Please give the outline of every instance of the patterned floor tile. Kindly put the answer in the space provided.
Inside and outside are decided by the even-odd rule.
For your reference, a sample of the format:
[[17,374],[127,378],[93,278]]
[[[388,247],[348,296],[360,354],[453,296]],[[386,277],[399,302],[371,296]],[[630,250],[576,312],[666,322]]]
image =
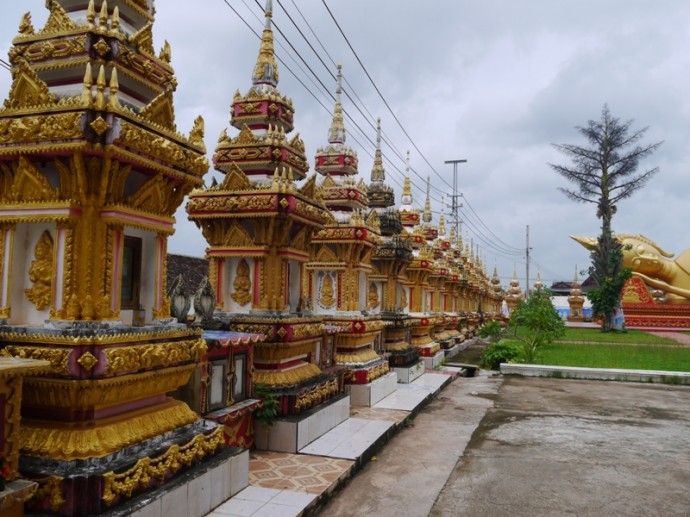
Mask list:
[[[298,492],[305,492],[318,495],[327,490],[340,476],[347,475],[354,464],[354,461],[313,456],[266,451],[252,451],[250,455],[249,476],[250,485],[260,487],[291,490]],[[261,466],[257,470],[255,466]]]

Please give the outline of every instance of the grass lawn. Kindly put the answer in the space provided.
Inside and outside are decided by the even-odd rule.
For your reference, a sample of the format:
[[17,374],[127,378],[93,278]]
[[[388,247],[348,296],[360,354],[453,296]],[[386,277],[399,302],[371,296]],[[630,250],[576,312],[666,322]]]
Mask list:
[[564,337],[557,341],[599,343],[636,344],[645,344],[654,345],[658,344],[677,345],[675,341],[671,339],[650,334],[640,330],[631,329],[624,333],[610,332],[605,333],[597,329],[568,328]]
[[536,362],[542,365],[632,369],[690,372],[690,348],[679,346],[655,346],[651,345],[639,346],[626,346],[603,344],[582,344],[554,343],[542,349]]

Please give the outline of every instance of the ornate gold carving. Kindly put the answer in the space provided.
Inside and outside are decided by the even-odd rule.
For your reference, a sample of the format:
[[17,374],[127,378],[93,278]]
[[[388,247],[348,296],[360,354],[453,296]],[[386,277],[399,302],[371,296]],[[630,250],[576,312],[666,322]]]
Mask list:
[[90,125],[97,135],[101,136],[104,132],[105,133],[111,126],[100,116],[94,120]]
[[80,357],[77,361],[86,371],[91,371],[98,362],[98,359],[90,352],[88,351],[83,354]]
[[139,112],[141,116],[172,131],[176,131],[174,108],[172,96],[172,90],[166,90],[160,94]]
[[34,406],[51,407],[70,409],[85,409],[109,406],[173,391],[186,383],[191,373],[197,365],[189,364],[187,365],[133,374],[95,380],[80,380],[37,377],[27,378],[24,383],[23,401]]
[[17,109],[27,107],[34,107],[49,104],[54,104],[56,101],[56,97],[50,93],[48,86],[36,73],[25,60],[20,60],[8,97],[5,101],[4,106],[7,109]]
[[250,234],[242,226],[236,219],[232,224],[224,240],[224,245],[230,247],[239,247],[241,248],[254,247],[254,243]]
[[241,306],[243,306],[250,302],[251,298],[250,292],[251,288],[251,283],[249,267],[247,262],[243,257],[237,264],[235,280],[234,279],[233,286],[235,290],[231,295],[232,299]]
[[167,179],[161,174],[157,174],[143,185],[136,193],[128,198],[127,202],[132,208],[148,212],[159,215],[171,216],[179,204],[174,193],[175,186],[173,182]]
[[8,167],[5,163],[0,163],[0,185],[6,187],[3,191],[5,199],[10,202],[51,202],[56,201],[58,197],[58,193],[52,186],[46,177],[34,166],[30,160],[20,155],[19,162],[14,165],[13,170]]
[[301,393],[297,398],[295,405],[295,409],[299,411],[312,407],[328,399],[339,392],[338,379],[333,379],[319,385],[315,386],[310,390],[305,393]]
[[28,12],[23,15],[19,28],[19,33],[23,35],[34,35],[35,30],[31,22],[31,14],[32,13]]
[[302,365],[292,369],[284,371],[267,371],[257,369],[254,374],[254,383],[266,384],[268,386],[288,386],[301,383],[309,380],[320,375],[322,371],[314,364],[310,363],[306,363]]
[[61,428],[56,425],[49,427],[40,427],[32,421],[26,420],[22,424],[20,447],[23,454],[61,460],[71,460],[101,457],[196,421],[199,417],[182,401],[171,400],[161,405],[136,411],[123,421],[121,416],[103,420],[95,424],[86,422],[83,427],[72,423]]
[[35,306],[39,311],[42,310],[51,303],[53,272],[53,240],[49,232],[46,229],[40,237],[34,249],[34,258],[29,269],[29,279],[34,285],[30,288],[24,290],[27,297]]
[[217,188],[218,190],[225,191],[239,191],[250,190],[252,187],[247,177],[241,169],[233,162],[226,173],[222,183]]
[[118,373],[142,369],[159,367],[179,363],[198,360],[207,352],[207,345],[203,339],[195,339],[168,343],[148,344],[137,346],[109,348],[105,350],[107,361],[106,373]]
[[66,504],[62,491],[62,483],[64,479],[63,477],[55,476],[48,476],[50,477],[35,479],[31,480],[38,483],[39,487],[28,504],[28,508],[33,508],[34,505],[46,498],[50,498],[50,506],[53,511],[57,512]]
[[155,51],[153,45],[153,35],[152,33],[153,25],[150,21],[141,29],[130,37],[129,43],[135,48],[151,56],[155,56]]
[[330,247],[327,245],[322,245],[319,250],[314,259],[314,262],[319,263],[340,263],[340,260]]
[[333,278],[330,273],[325,273],[322,282],[320,292],[319,303],[325,308],[330,308],[335,304],[336,300],[334,296]]
[[131,468],[124,472],[119,473],[111,472],[104,474],[104,490],[102,498],[107,505],[111,505],[117,497],[130,498],[135,489],[148,487],[154,479],[161,482],[184,467],[189,467],[194,463],[214,453],[224,446],[224,438],[223,427],[221,426],[208,435],[198,435],[186,444],[181,446],[176,444],[172,446],[164,453],[154,458],[144,458],[140,460]]
[[20,118],[8,118],[0,119],[0,143],[15,145],[26,143],[31,143],[46,140],[73,140],[84,135],[79,123],[82,113],[66,113],[43,116],[28,116]]
[[195,146],[204,153],[206,153],[206,147],[204,142],[205,126],[204,120],[202,116],[199,116],[195,119],[193,128],[190,132],[188,140],[189,140],[190,144]]
[[68,32],[77,29],[77,26],[70,18],[59,2],[49,0],[48,5],[50,9],[50,14],[44,28],[37,35],[53,35],[62,32]]
[[0,356],[5,356],[21,358],[47,360],[50,362],[54,372],[58,374],[69,374],[68,361],[71,350],[67,349],[53,348],[47,348],[29,347],[13,345],[7,345],[4,349],[0,350]]
[[371,282],[369,286],[368,300],[368,304],[370,308],[377,308],[380,304],[378,289],[375,283]]

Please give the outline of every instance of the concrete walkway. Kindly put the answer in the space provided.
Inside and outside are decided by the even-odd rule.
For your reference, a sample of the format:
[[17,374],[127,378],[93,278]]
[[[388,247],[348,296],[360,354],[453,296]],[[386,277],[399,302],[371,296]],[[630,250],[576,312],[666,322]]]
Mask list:
[[414,426],[400,432],[329,504],[314,513],[331,516],[428,516],[561,516],[570,515],[609,516],[690,515],[690,411],[690,387],[635,383],[491,376],[484,372],[479,378],[456,379],[415,419]]

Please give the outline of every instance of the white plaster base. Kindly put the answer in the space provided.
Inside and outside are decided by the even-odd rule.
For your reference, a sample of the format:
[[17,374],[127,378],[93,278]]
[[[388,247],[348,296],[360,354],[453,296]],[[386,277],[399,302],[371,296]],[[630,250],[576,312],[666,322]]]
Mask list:
[[391,369],[397,373],[398,379],[398,383],[408,384],[412,382],[423,374],[425,369],[423,360],[418,360],[417,364],[407,367],[396,367]]
[[362,406],[371,407],[396,390],[397,380],[397,373],[393,371],[367,384],[354,384],[346,386],[346,390],[350,393],[351,405],[356,406]]
[[449,359],[457,355],[461,350],[461,345],[459,344],[455,344],[455,345],[449,348],[444,350],[445,355],[446,359]]
[[266,431],[259,421],[254,421],[254,442],[257,449],[292,453],[296,453],[347,419],[350,415],[350,395],[326,404],[314,411],[310,410],[306,414],[291,418],[285,418],[276,420],[270,431]]
[[426,369],[433,369],[441,365],[443,360],[445,357],[445,353],[442,349],[433,356],[429,357],[423,357],[424,363]]
[[245,450],[239,454],[232,456],[222,463],[199,473],[199,475],[187,480],[157,494],[143,505],[139,505],[129,514],[133,517],[201,517],[206,515],[212,510],[248,486],[249,451]]

